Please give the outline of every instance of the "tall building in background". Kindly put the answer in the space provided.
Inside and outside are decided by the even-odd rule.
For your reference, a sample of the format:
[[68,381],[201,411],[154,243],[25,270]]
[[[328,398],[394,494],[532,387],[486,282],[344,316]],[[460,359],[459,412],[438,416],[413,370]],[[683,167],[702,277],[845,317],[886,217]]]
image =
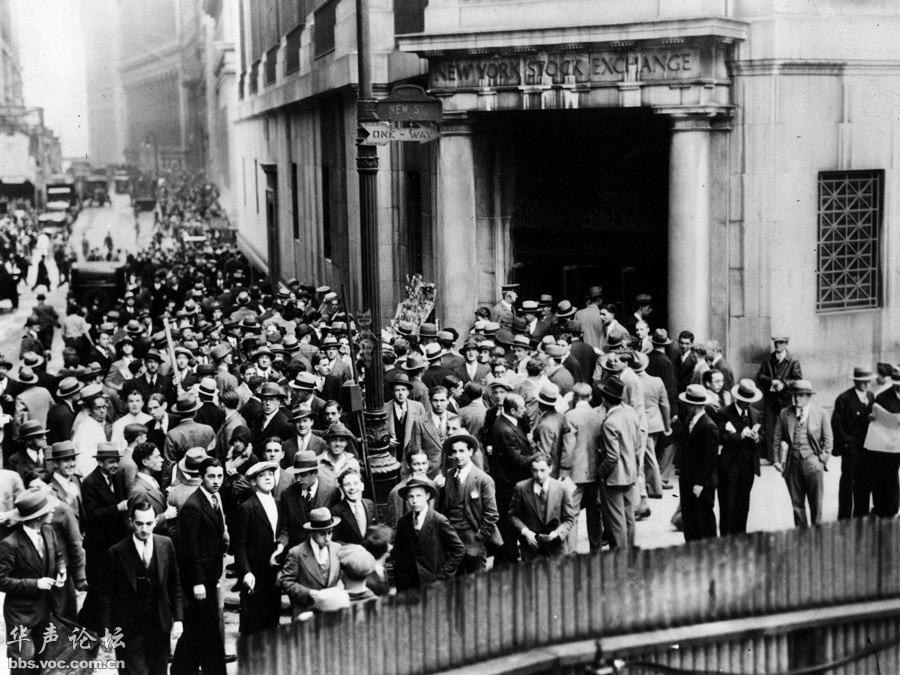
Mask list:
[[21,65],[17,39],[13,24],[10,4],[10,0],[0,0],[0,103],[4,106],[19,106],[23,105]]
[[115,164],[123,161],[125,142],[125,123],[122,85],[118,67],[120,43],[115,37],[118,32],[110,29],[118,24],[119,3],[115,0],[92,0],[81,4],[84,39],[88,116],[88,151],[90,160],[96,164]]

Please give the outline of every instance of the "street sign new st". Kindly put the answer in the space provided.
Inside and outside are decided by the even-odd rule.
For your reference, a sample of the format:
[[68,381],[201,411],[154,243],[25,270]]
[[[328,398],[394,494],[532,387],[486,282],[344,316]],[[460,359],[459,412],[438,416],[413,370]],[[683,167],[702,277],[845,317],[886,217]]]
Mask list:
[[415,85],[402,85],[394,88],[389,96],[377,102],[377,113],[380,120],[397,121],[442,122],[442,100],[427,96],[424,89]]

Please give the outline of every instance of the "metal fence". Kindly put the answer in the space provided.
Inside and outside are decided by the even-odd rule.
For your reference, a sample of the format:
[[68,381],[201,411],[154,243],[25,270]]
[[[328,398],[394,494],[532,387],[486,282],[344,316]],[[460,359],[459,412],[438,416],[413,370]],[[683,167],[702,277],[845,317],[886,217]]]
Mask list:
[[[375,602],[250,636],[238,644],[242,673],[417,673],[436,672],[545,646],[840,605],[900,597],[900,523],[893,520],[864,519],[832,523],[808,529],[758,533],[692,543],[679,547],[563,557],[452,580]],[[719,653],[714,662],[724,664],[747,663],[737,652],[747,649],[748,638],[733,640],[735,654]],[[783,663],[789,661],[784,642],[775,636],[770,641],[779,654],[756,658]],[[666,655],[648,643],[645,654]],[[837,638],[850,650],[851,642],[846,636]]]

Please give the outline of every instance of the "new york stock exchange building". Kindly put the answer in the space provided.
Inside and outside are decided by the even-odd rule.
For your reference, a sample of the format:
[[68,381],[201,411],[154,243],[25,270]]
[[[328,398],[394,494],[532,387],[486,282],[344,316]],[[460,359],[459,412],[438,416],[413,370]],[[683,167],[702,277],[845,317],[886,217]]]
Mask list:
[[[739,374],[753,376],[774,332],[791,335],[790,347],[822,394],[847,387],[853,364],[900,361],[900,314],[898,310],[900,238],[894,232],[900,212],[900,6],[875,0],[803,2],[792,0],[370,0],[373,80],[378,98],[402,84],[417,84],[444,104],[439,138],[428,143],[396,142],[379,146],[378,213],[383,314],[390,318],[407,274],[418,273],[437,283],[439,322],[466,330],[476,306],[496,303],[501,283],[519,282],[522,300],[546,293],[581,304],[587,286],[599,285],[630,314],[636,293],[651,293],[656,303],[650,324],[720,340]],[[347,284],[352,306],[360,299],[359,201],[356,168],[356,22],[354,0],[297,2],[244,0],[237,6],[240,24],[239,98],[231,150],[241,246],[259,265],[279,276]]]

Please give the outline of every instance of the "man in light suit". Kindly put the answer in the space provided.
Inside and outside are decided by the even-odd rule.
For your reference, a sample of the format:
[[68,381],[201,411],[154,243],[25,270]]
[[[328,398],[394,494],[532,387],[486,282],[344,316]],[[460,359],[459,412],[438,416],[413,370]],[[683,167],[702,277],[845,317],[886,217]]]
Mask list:
[[682,511],[683,529],[686,541],[717,536],[716,521],[714,512],[715,494],[718,480],[717,461],[719,438],[716,425],[706,413],[707,393],[703,385],[691,384],[678,398],[685,405],[687,411],[681,446],[681,460],[679,482],[680,502]]
[[[833,449],[833,438],[829,416],[824,410],[810,402],[814,393],[809,380],[799,379],[788,388],[793,403],[781,411],[774,429],[773,442],[779,453],[775,466],[784,476],[792,502],[795,527],[806,527],[810,524],[815,525],[821,521],[824,486],[824,474]],[[809,518],[807,518],[807,501],[809,506]]]
[[395,376],[392,386],[393,399],[385,404],[388,430],[392,437],[397,443],[397,458],[400,462],[410,450],[416,447],[418,440],[418,420],[425,418],[425,408],[421,403],[409,399],[409,394],[412,388],[409,378],[404,372]]
[[156,518],[153,508],[148,502],[140,500],[133,503],[128,511],[132,534],[110,548],[110,573],[103,583],[100,608],[101,626],[112,632],[120,627],[124,643],[116,648],[116,657],[125,662],[125,671],[153,675],[167,675],[170,638],[178,640],[183,633],[182,614],[182,591],[174,546],[168,537],[153,534]]
[[[0,513],[7,513],[13,509],[15,500],[25,489],[21,476],[15,471],[4,469],[0,469]],[[12,523],[6,522],[0,522],[0,540],[6,537],[12,530]]]
[[576,439],[566,420],[565,416],[556,409],[561,391],[554,383],[548,382],[543,385],[538,393],[539,419],[533,431],[533,443],[537,452],[542,452],[550,456],[555,477],[563,478],[569,475],[571,471],[572,459]]
[[[602,424],[605,418],[605,409],[601,407],[594,409],[590,404],[592,389],[590,385],[578,382],[573,389],[573,408],[564,415],[575,439],[569,476],[575,485],[572,502],[576,510],[582,509],[586,512],[588,539],[592,552],[601,548],[602,518],[598,497],[597,468],[597,458],[600,447]],[[577,528],[573,528],[569,538],[574,540]],[[574,549],[574,541],[570,541],[570,548]]]
[[216,431],[208,425],[199,423],[194,420],[194,416],[202,405],[192,393],[179,398],[172,412],[181,418],[179,424],[167,432],[163,453],[164,464],[162,469],[161,486],[164,490],[170,484],[173,465],[180,461],[188,449],[195,447],[202,447],[210,453],[214,451],[216,439]]
[[842,520],[868,513],[869,495],[865,488],[865,482],[859,474],[861,456],[865,451],[863,446],[867,434],[870,416],[876,398],[869,388],[875,377],[871,367],[855,367],[852,377],[853,386],[843,392],[836,398],[831,423],[834,441],[834,455],[841,457],[841,473],[838,496],[838,519]]
[[[12,533],[0,542],[0,592],[5,593],[3,611],[7,640],[7,657],[28,660],[36,659],[37,641],[50,621],[55,605],[53,594],[65,581],[67,573],[62,546],[57,542],[51,522],[52,516],[57,500],[46,487],[34,487],[24,491],[15,499],[15,510],[8,515],[14,526]],[[21,628],[26,628],[31,639],[17,642],[15,633]],[[41,669],[11,668],[10,673],[39,673]]]
[[419,474],[412,476],[400,495],[407,500],[410,511],[399,519],[392,556],[395,583],[398,591],[414,588],[440,580],[446,580],[453,577],[465,553],[465,547],[446,517],[435,511],[431,505],[437,496],[437,487],[424,475]]
[[[151,504],[157,516],[155,531],[162,536],[171,536],[170,522],[177,517],[177,510],[175,506],[168,504],[166,494],[154,476],[162,470],[163,458],[158,448],[150,442],[136,445],[133,451],[132,458],[137,467],[137,473],[134,481],[130,487],[128,496],[129,504],[139,501],[146,501]],[[115,444],[108,444],[113,448],[115,448]]]
[[538,557],[552,557],[569,552],[567,538],[577,519],[577,509],[572,502],[571,491],[563,482],[551,477],[551,458],[546,453],[537,452],[530,458],[532,478],[519,482],[515,488],[509,509],[509,518],[519,536],[522,559],[528,561]]
[[74,445],[71,440],[54,443],[50,448],[47,459],[51,466],[51,474],[49,486],[59,500],[70,507],[81,529],[83,530],[84,513],[81,492],[81,482],[75,472],[76,462]]
[[488,541],[499,545],[498,517],[494,480],[475,465],[472,459],[479,446],[478,441],[470,434],[458,433],[446,439],[443,444],[443,452],[449,456],[454,465],[447,474],[439,509],[448,519],[465,547],[465,554],[457,570],[458,575],[484,571],[486,562]]
[[319,590],[336,586],[340,579],[340,563],[338,557],[341,545],[332,540],[334,528],[341,523],[340,518],[335,518],[326,507],[313,509],[309,515],[309,519],[302,527],[310,533],[307,539],[289,550],[283,569],[278,576],[278,589],[289,597],[292,607],[292,619],[297,620],[302,612],[314,609]]
[[444,386],[438,386],[431,389],[429,393],[430,411],[426,411],[417,423],[415,433],[415,444],[425,452],[429,459],[428,476],[434,480],[438,488],[443,486],[442,478],[438,480],[443,464],[443,443],[448,435],[448,415],[449,392]]

